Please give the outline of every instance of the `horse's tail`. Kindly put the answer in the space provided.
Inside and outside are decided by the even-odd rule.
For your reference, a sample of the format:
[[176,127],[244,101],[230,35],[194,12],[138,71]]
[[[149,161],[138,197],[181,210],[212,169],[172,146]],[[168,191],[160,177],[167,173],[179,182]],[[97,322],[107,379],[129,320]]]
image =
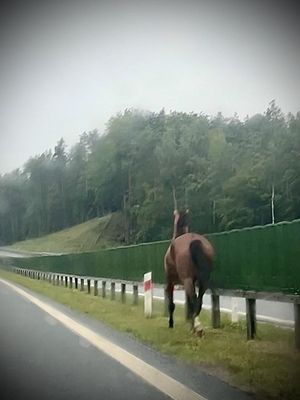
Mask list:
[[195,272],[199,286],[201,285],[204,290],[210,286],[211,263],[209,259],[206,255],[204,251],[203,246],[201,241],[195,238],[190,244],[189,248],[192,261],[195,267]]

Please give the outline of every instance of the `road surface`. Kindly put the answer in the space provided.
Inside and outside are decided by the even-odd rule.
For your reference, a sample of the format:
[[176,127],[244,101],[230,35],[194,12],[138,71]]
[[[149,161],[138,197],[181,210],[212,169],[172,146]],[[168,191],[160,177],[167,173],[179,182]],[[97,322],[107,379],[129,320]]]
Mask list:
[[0,354],[1,400],[41,399],[45,400],[68,399],[103,399],[108,400],[119,399],[126,400],[141,399],[162,400],[171,398],[179,400],[191,399],[196,400],[250,400],[252,397],[228,385],[198,369],[174,361],[137,342],[130,336],[121,334],[96,321],[90,319],[50,300],[8,282],[0,279]]

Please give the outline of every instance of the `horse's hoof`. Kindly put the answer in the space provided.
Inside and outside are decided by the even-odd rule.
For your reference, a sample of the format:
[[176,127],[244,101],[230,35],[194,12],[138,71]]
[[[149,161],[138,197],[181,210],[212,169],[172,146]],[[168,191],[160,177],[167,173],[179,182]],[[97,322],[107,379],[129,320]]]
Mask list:
[[174,326],[174,324],[173,323],[169,323],[169,328],[173,328]]
[[204,335],[204,330],[202,329],[197,330],[196,328],[195,333],[195,335],[198,337],[203,337]]
[[197,337],[203,337],[205,332],[204,333],[204,329],[201,328],[201,329],[192,328],[191,330],[191,334],[192,334]]
[[198,315],[196,318],[195,316],[194,325],[194,332],[196,336],[201,337],[203,336],[204,332],[203,326],[199,319]]

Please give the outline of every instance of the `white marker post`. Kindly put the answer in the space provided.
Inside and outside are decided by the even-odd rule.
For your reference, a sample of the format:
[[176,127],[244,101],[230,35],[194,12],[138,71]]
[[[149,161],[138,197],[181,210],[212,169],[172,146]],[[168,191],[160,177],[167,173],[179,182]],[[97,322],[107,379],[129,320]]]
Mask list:
[[144,313],[146,317],[151,317],[152,313],[153,294],[152,281],[152,272],[147,272],[149,273],[144,274]]

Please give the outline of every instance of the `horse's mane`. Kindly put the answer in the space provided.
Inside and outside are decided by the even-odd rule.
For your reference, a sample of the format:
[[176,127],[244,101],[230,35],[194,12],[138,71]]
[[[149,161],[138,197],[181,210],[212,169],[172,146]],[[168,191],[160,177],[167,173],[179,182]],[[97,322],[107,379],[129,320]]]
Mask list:
[[175,210],[174,213],[174,222],[173,239],[174,239],[179,236],[183,235],[183,234],[188,232],[188,211],[179,211]]

